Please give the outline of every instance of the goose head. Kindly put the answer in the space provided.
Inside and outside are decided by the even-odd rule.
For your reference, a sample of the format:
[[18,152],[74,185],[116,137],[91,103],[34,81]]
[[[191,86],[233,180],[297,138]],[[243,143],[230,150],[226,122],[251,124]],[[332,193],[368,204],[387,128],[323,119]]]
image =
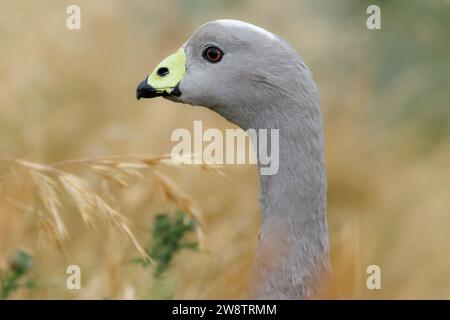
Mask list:
[[309,99],[316,91],[314,83],[308,69],[294,49],[283,39],[259,27],[236,20],[218,20],[205,24],[195,31],[186,43],[175,53],[163,60],[145,80],[141,82],[137,89],[137,98],[151,98],[161,96],[176,102],[207,107],[221,115],[228,120],[245,129],[267,126],[267,121],[282,113],[288,115],[296,110],[289,110],[292,104],[281,102]]

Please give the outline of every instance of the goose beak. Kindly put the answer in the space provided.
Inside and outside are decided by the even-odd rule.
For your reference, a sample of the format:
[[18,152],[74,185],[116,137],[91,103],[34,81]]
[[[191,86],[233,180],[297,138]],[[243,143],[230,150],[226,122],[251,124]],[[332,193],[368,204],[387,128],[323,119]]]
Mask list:
[[137,88],[136,93],[136,97],[138,100],[142,98],[152,98],[160,96],[168,95],[167,93],[163,92],[159,92],[154,88],[150,85],[148,83],[146,78],[145,80],[140,83]]
[[183,78],[186,72],[186,56],[184,48],[182,46],[177,52],[164,59],[147,78],[138,85],[136,92],[136,97],[138,100],[142,98],[152,98],[160,96],[166,97],[167,96],[180,96],[181,94],[179,87],[179,83]]

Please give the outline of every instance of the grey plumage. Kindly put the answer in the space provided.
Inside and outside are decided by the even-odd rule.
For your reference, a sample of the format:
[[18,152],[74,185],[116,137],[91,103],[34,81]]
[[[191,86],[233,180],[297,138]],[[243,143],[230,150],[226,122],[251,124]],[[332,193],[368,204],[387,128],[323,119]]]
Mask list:
[[[323,158],[323,132],[318,91],[310,71],[296,51],[284,40],[260,28],[234,20],[219,20],[202,25],[184,45],[186,54],[186,73],[179,86],[182,95],[166,97],[174,101],[207,107],[244,129],[279,129],[280,139],[280,171],[274,176],[260,176],[260,204],[262,212],[262,222],[255,266],[255,274],[252,281],[252,298],[285,299],[313,298],[317,296],[329,270],[328,249],[328,234],[326,216],[326,176]],[[209,43],[223,48],[224,56],[220,63],[212,64],[202,58],[202,52]]]

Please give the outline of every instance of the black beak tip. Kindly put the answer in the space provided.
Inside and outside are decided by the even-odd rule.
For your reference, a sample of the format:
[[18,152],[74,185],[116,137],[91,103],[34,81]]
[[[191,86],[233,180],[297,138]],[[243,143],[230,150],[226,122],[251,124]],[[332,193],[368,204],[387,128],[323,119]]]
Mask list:
[[136,97],[138,101],[142,98],[151,98],[158,97],[179,96],[181,95],[181,91],[179,89],[179,85],[178,85],[174,88],[170,94],[164,91],[158,91],[147,83],[147,79],[146,79],[140,83],[137,88],[136,93]]
[[137,100],[140,100],[142,98],[153,98],[161,95],[161,93],[156,91],[154,88],[147,83],[147,79],[146,79],[140,83],[137,88],[136,92],[136,96]]

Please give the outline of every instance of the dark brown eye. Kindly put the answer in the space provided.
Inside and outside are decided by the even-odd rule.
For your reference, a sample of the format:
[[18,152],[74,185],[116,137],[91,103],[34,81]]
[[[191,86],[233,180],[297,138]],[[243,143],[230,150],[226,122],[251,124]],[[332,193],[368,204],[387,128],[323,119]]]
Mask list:
[[204,50],[202,55],[204,59],[205,59],[212,63],[216,63],[220,61],[221,60],[223,56],[223,52],[220,48],[213,46],[209,46]]

